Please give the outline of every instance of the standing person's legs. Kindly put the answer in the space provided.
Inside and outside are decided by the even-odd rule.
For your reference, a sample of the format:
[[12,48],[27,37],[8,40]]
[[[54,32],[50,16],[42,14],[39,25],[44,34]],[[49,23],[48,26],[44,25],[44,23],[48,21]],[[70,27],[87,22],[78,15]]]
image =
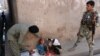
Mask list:
[[77,34],[77,38],[78,36],[77,40],[74,45],[73,48],[77,47],[78,45],[82,40],[84,36],[85,32],[83,31],[86,29],[82,26],[81,26],[78,33]]
[[84,37],[84,35],[85,31],[84,33],[85,28],[81,26],[77,35],[78,39],[77,37],[77,40],[73,46],[73,47],[68,50],[68,51],[72,51],[75,50],[75,49],[82,40]]
[[94,54],[93,50],[94,44],[92,38],[92,31],[90,31],[86,37],[87,42],[89,47],[89,56],[93,56],[93,52]]
[[73,48],[77,47],[80,42],[82,41],[83,37],[84,36],[79,35],[76,42],[75,43],[73,47]]

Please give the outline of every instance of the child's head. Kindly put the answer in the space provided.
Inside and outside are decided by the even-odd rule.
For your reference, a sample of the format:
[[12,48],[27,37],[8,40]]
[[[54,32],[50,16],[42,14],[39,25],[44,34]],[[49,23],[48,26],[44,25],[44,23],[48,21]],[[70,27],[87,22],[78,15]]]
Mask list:
[[45,40],[42,38],[40,38],[38,42],[38,44],[44,44]]
[[87,11],[89,11],[93,10],[94,6],[95,6],[95,2],[93,1],[89,1],[86,3],[86,7]]

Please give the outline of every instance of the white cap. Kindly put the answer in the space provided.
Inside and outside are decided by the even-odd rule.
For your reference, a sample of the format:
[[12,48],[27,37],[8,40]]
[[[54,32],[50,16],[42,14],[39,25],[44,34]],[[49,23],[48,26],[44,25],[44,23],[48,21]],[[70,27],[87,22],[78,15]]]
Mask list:
[[53,45],[60,45],[60,43],[58,39],[54,39]]

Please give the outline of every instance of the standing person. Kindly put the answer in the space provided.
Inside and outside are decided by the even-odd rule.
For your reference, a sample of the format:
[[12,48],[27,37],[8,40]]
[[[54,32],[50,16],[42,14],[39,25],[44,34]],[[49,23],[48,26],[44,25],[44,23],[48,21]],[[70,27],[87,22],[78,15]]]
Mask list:
[[3,36],[5,29],[6,19],[6,17],[3,10],[0,21],[0,52],[1,50],[0,56],[4,56],[5,52],[5,48],[4,43]]
[[98,15],[96,11],[93,10],[95,9],[93,9],[95,5],[95,2],[93,1],[88,1],[86,4],[86,12],[84,12],[83,17],[81,21],[81,23],[79,31],[77,35],[78,37],[76,42],[72,48],[69,50],[74,50],[77,46],[79,42],[80,44],[80,40],[81,41],[83,37],[87,37],[86,38],[89,48],[89,56],[93,56],[93,47],[94,45],[93,40],[95,32],[96,23],[98,22]]
[[30,53],[34,53],[34,51],[33,51],[36,47],[39,37],[39,29],[36,25],[32,25],[20,24],[16,24],[14,25],[9,29],[7,33],[8,41],[9,44],[11,49],[11,55],[14,56],[21,56],[21,54],[19,53],[27,51]]

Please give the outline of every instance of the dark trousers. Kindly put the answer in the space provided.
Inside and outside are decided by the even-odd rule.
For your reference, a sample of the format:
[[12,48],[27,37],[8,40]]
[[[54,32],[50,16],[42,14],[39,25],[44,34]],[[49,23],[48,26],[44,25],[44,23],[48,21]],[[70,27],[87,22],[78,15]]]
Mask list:
[[5,49],[4,45],[1,45],[0,48],[0,52],[1,50],[0,56],[5,56]]
[[62,54],[60,53],[60,49],[62,49],[60,45],[53,45],[52,48],[54,53],[58,55]]
[[0,35],[0,56],[6,56],[4,55],[5,53],[5,48],[3,40],[3,32],[1,32]]

